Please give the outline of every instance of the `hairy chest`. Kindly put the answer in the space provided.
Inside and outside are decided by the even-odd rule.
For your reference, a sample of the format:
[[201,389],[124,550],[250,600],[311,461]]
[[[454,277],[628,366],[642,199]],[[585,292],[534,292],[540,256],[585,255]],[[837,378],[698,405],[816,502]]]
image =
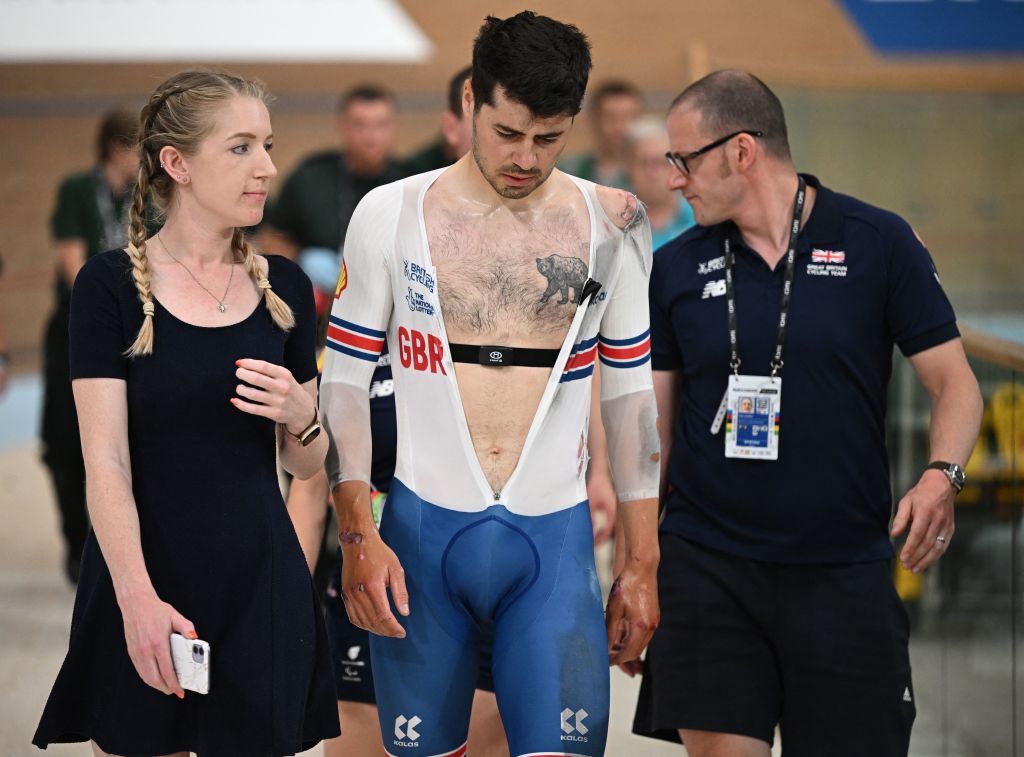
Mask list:
[[572,207],[546,212],[524,222],[508,218],[474,219],[455,213],[439,213],[427,222],[428,239],[437,276],[441,307],[449,336],[519,338],[558,343],[572,320],[581,291],[587,279],[590,260],[589,224]]

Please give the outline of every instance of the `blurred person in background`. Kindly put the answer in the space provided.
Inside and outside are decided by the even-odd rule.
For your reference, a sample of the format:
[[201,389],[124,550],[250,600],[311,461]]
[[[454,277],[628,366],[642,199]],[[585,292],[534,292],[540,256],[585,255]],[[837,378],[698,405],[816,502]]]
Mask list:
[[469,150],[471,138],[471,117],[463,113],[463,88],[471,73],[471,67],[467,66],[455,74],[449,82],[447,94],[447,107],[441,116],[441,134],[432,142],[405,160],[402,165],[406,175],[413,175],[444,167],[452,164]]
[[639,199],[645,203],[652,230],[652,247],[655,252],[663,245],[693,226],[695,222],[693,213],[687,201],[669,186],[672,168],[664,158],[669,149],[668,135],[663,119],[648,115],[634,122],[627,133],[627,164],[628,181]]
[[[0,398],[4,394],[10,378],[11,368],[10,357],[4,325],[2,312],[0,314]],[[2,278],[3,272],[3,258],[0,256],[0,278]]]
[[[291,755],[339,733],[327,638],[319,606],[278,486],[277,464],[301,479],[321,470],[328,442],[320,432],[316,402],[315,312],[310,282],[293,261],[257,254],[242,231],[259,222],[275,168],[269,153],[273,143],[266,90],[257,82],[228,74],[194,71],[171,76],[154,91],[140,115],[140,163],[131,201],[128,246],[96,255],[81,268],[74,285],[70,318],[70,366],[85,455],[92,531],[86,542],[67,653],[32,742],[38,745],[91,741],[96,755],[212,755],[238,757]],[[193,660],[208,666],[208,692],[186,694],[171,659],[171,633],[210,643],[210,657],[200,645],[191,645]],[[158,235],[148,235],[144,213],[149,194],[167,218]]]
[[[663,449],[661,560],[658,577],[662,622],[648,646],[634,732],[684,743],[690,757],[769,757],[776,727],[780,727],[786,757],[906,757],[916,710],[909,655],[909,622],[892,580],[893,539],[910,530],[898,557],[905,568],[919,574],[940,560],[954,534],[954,498],[964,483],[963,467],[974,446],[982,413],[982,399],[959,337],[955,316],[929,254],[908,223],[895,214],[833,191],[793,165],[782,103],[761,80],[743,71],[719,71],[693,83],[675,99],[668,115],[672,186],[688,198],[699,225],[668,244],[654,258],[650,291],[652,358]],[[915,486],[899,501],[895,514],[885,441],[887,386],[897,345],[931,397],[930,460]]]
[[82,552],[89,526],[86,507],[85,471],[70,377],[68,327],[72,287],[79,271],[87,260],[103,251],[123,246],[127,241],[128,205],[138,166],[137,136],[139,118],[125,110],[109,112],[101,121],[97,137],[97,163],[90,169],[67,177],[60,185],[51,219],[51,230],[56,252],[55,308],[45,328],[43,361],[44,393],[41,429],[43,460],[50,474],[59,508],[65,548],[64,570],[71,583],[77,582]]
[[400,179],[405,174],[393,156],[397,125],[396,101],[392,92],[377,84],[362,84],[349,89],[339,99],[335,126],[342,148],[321,151],[303,159],[285,180],[277,196],[269,206],[257,240],[262,248],[297,260],[311,277],[321,297],[318,306],[327,307],[340,271],[340,251],[349,221],[356,206],[370,189]]
[[565,157],[558,166],[567,173],[604,185],[630,190],[626,162],[626,138],[630,127],[639,116],[643,107],[643,98],[639,89],[629,82],[611,79],[601,84],[588,97],[588,112],[593,139],[593,148],[589,152]]

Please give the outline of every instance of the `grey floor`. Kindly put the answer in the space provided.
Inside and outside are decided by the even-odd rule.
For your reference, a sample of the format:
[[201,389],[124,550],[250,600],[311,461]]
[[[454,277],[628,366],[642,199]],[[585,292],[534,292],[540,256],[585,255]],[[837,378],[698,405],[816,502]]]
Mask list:
[[[61,552],[55,508],[44,470],[40,464],[32,433],[37,413],[38,381],[28,379],[20,381],[0,401],[0,642],[0,757],[41,754],[29,744],[43,703],[65,652],[73,595],[60,570]],[[607,754],[619,757],[685,757],[684,748],[633,736],[629,731],[639,682],[612,670],[612,724]],[[922,648],[914,662],[920,708],[911,757],[966,757],[966,753],[939,747],[937,719],[929,713],[928,690],[936,684],[929,677],[929,651]],[[84,745],[52,746],[45,754],[90,756],[90,750]],[[320,756],[323,751],[318,747],[304,754]]]

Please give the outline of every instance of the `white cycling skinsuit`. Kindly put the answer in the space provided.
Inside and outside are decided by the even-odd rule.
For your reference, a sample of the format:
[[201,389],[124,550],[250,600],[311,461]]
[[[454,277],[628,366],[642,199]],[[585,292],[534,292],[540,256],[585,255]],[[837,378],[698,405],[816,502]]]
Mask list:
[[603,755],[608,712],[608,657],[586,492],[587,436],[594,360],[602,362],[601,401],[616,492],[623,503],[657,497],[660,465],[650,361],[648,282],[651,260],[650,229],[642,205],[623,231],[605,214],[593,183],[573,178],[586,201],[590,220],[589,297],[578,307],[546,385],[516,467],[501,491],[494,491],[484,476],[470,435],[450,354],[423,214],[424,196],[443,169],[376,188],[357,206],[346,237],[342,278],[330,318],[327,357],[320,390],[322,417],[332,441],[326,467],[332,488],[349,479],[369,482],[370,463],[368,386],[386,336],[392,355],[398,432],[395,476],[383,516],[380,534],[404,566],[412,614],[398,618],[408,634],[402,639],[370,636],[378,707],[386,750],[393,755],[462,755],[476,674],[476,640],[482,623],[494,626],[493,668],[495,687],[512,755]]

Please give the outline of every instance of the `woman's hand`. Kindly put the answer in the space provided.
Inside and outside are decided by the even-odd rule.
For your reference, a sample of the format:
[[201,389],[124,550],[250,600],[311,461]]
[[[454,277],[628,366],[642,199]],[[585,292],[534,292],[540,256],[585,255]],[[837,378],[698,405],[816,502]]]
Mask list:
[[193,624],[170,605],[160,600],[155,593],[148,593],[126,601],[122,606],[122,612],[127,650],[138,674],[146,684],[165,694],[173,694],[183,700],[184,694],[173,666],[170,647],[170,636],[174,631],[191,640],[198,638]]
[[232,404],[241,411],[270,419],[285,426],[286,431],[296,436],[311,424],[316,411],[315,401],[296,381],[288,369],[265,361],[253,359],[236,360],[236,377],[246,383],[236,386],[237,397],[231,398]]

